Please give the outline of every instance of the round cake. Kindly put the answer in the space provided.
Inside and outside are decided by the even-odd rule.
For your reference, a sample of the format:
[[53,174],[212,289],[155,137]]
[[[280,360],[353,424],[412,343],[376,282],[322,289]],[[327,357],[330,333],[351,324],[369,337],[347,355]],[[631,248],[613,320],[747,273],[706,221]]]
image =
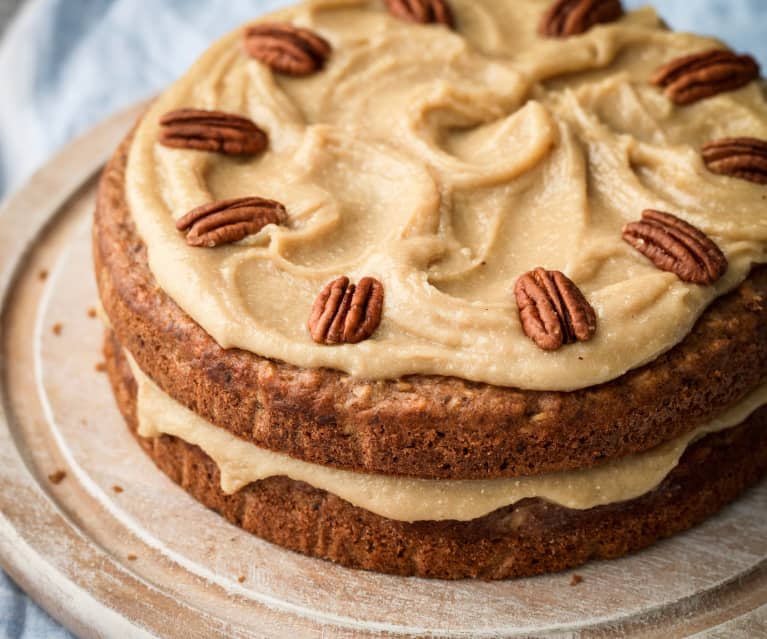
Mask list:
[[421,577],[504,579],[562,570],[595,558],[615,558],[698,524],[767,474],[767,268],[767,99],[756,61],[709,38],[669,31],[651,8],[627,13],[617,0],[316,0],[250,23],[212,46],[188,72],[153,103],[117,150],[102,176],[93,230],[95,268],[107,325],[104,350],[117,402],[132,432],[157,465],[195,498],[241,527],[275,544],[352,567]]

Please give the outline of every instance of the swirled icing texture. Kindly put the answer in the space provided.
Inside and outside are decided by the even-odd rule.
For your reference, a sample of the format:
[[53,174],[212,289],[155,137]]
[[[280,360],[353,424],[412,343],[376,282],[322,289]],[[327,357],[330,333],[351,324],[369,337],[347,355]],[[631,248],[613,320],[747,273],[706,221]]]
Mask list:
[[[224,348],[236,347],[303,367],[328,367],[366,378],[395,378],[410,374],[438,374],[527,389],[571,390],[610,380],[653,359],[682,340],[712,300],[741,283],[754,263],[767,261],[767,188],[706,171],[698,150],[708,139],[744,135],[767,138],[767,107],[760,83],[680,109],[648,82],[654,68],[674,57],[721,45],[711,39],[665,31],[652,9],[630,13],[620,21],[565,40],[539,38],[536,28],[548,0],[452,0],[458,30],[396,21],[376,0],[317,0],[269,17],[317,30],[335,48],[325,71],[301,80],[278,75],[243,53],[241,30],[218,42],[152,106],[138,127],[129,157],[127,197],[158,284]],[[512,292],[517,276],[536,266],[562,270],[578,284],[598,312],[599,328],[594,340],[546,354],[521,331]],[[690,285],[655,267],[621,240],[621,228],[648,207],[668,211],[701,228],[719,244],[731,262],[727,274],[713,287]],[[383,321],[374,338],[356,346],[324,347],[313,343],[305,326],[314,298],[325,283],[340,274],[377,277],[387,289]],[[269,132],[271,148],[258,158],[244,159],[162,147],[157,142],[160,116],[181,107],[223,110],[248,116]],[[192,208],[213,200],[254,194],[283,201],[291,218],[287,228],[269,227],[235,245],[213,249],[189,248],[173,222]]]

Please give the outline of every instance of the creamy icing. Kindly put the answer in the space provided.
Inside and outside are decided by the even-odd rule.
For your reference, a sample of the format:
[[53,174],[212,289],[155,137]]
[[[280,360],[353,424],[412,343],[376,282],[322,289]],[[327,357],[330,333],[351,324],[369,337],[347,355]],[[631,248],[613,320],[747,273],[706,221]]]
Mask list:
[[[326,71],[302,80],[278,75],[243,53],[240,30],[218,42],[152,106],[135,133],[127,173],[127,196],[138,230],[148,247],[150,267],[161,287],[224,348],[236,347],[303,367],[329,367],[367,378],[394,378],[409,374],[438,374],[527,389],[571,390],[607,381],[648,362],[681,341],[711,300],[741,283],[754,263],[767,261],[766,187],[709,173],[700,159],[699,147],[711,138],[748,135],[767,139],[767,107],[759,83],[679,109],[648,82],[654,68],[674,57],[719,45],[711,39],[663,30],[653,10],[639,10],[614,23],[565,40],[538,38],[536,25],[551,0],[453,0],[458,30],[406,23],[390,17],[378,0],[316,0],[269,17],[316,30],[334,45]],[[562,270],[579,285],[598,312],[599,328],[594,340],[549,353],[540,350],[522,333],[512,292],[516,277],[536,266]],[[639,218],[644,207],[668,211],[701,228],[717,242],[730,260],[729,272],[713,287],[689,285],[658,269],[621,240],[622,225]],[[374,338],[355,346],[327,347],[313,343],[305,326],[314,298],[325,283],[340,274],[377,277],[387,289],[383,321]],[[247,160],[161,147],[157,142],[160,116],[180,107],[217,109],[248,116],[270,133],[270,150]],[[212,200],[255,194],[284,202],[291,216],[288,228],[270,227],[238,244],[214,249],[189,248],[173,223],[190,209]]]
[[357,473],[305,462],[255,446],[208,422],[161,391],[138,367],[129,355],[129,361],[138,385],[137,410],[140,436],[151,438],[167,433],[198,446],[214,460],[220,470],[222,491],[231,495],[253,482],[273,476],[285,476],[331,493],[357,506],[387,518],[401,521],[436,520],[471,520],[527,498],[539,498],[573,509],[586,509],[636,498],[656,488],[676,465],[689,445],[705,435],[738,425],[757,409],[767,403],[767,384],[759,387],[737,405],[707,424],[684,436],[644,453],[614,461],[594,468],[512,479],[480,480],[426,480]]

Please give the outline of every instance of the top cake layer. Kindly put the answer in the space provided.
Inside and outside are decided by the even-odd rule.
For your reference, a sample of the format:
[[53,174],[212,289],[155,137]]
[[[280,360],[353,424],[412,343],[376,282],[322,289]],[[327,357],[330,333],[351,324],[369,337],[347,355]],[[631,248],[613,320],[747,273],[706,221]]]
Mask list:
[[[680,107],[649,81],[656,69],[674,58],[722,46],[711,39],[665,31],[652,11],[640,11],[563,40],[537,35],[548,0],[451,0],[456,29],[395,19],[380,3],[361,0],[317,0],[268,18],[309,28],[333,46],[323,70],[300,79],[277,73],[246,53],[241,30],[223,39],[153,105],[136,131],[128,166],[125,189],[138,230],[148,249],[150,268],[161,287],[224,348],[235,347],[305,368],[325,366],[361,377],[391,379],[410,374],[436,374],[526,389],[571,390],[606,382],[653,359],[681,341],[710,302],[744,280],[753,262],[767,262],[766,188],[751,181],[709,173],[699,151],[708,140],[745,136],[767,139],[767,105],[757,82]],[[539,348],[522,330],[513,288],[520,275],[538,266],[562,271],[575,282],[596,311],[598,328],[592,339],[550,353]],[[639,219],[644,208],[666,211],[698,227],[720,247],[730,264],[723,276],[709,285],[685,283],[675,273],[663,271],[621,239],[624,225]],[[377,278],[385,290],[382,321],[372,338],[355,345],[328,346],[315,343],[306,327],[313,302],[326,283],[340,275]],[[169,148],[158,143],[162,115],[181,108],[216,110],[247,117],[268,133],[269,149],[250,158]],[[190,247],[174,223],[192,209],[209,202],[256,195],[280,201],[288,211],[286,224],[271,225],[237,243],[213,248]]]

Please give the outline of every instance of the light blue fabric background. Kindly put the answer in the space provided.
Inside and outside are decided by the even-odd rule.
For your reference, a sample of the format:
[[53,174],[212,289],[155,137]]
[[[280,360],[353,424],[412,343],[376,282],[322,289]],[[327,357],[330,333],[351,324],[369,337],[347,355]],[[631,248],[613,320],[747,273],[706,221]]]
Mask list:
[[[112,112],[158,92],[182,72],[213,39],[241,23],[271,9],[289,4],[288,0],[31,0],[12,24],[0,48],[0,199],[13,190],[56,149]],[[672,28],[717,35],[736,49],[756,54],[767,69],[767,0],[653,0]],[[0,573],[0,639],[29,639],[71,637]],[[624,0],[625,5],[633,8],[647,3],[643,0]]]

